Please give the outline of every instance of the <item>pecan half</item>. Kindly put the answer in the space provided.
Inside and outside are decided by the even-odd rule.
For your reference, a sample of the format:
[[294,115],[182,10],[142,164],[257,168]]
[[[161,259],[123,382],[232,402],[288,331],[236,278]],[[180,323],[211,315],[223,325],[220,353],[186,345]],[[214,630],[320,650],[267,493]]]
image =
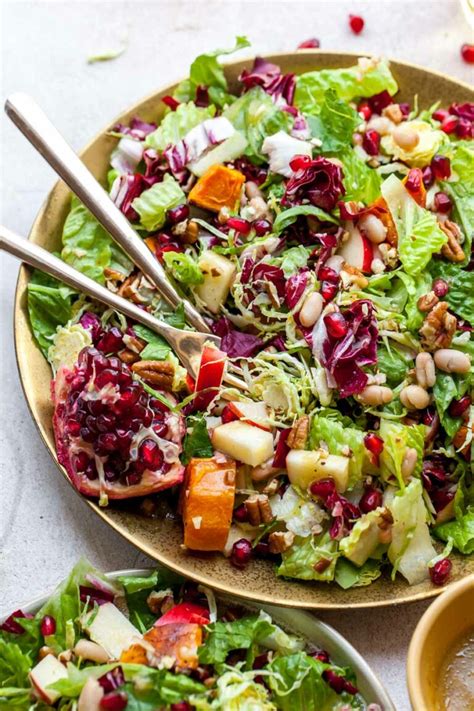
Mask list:
[[304,449],[308,437],[309,429],[309,417],[306,415],[297,420],[293,425],[287,439],[287,444],[290,449]]
[[174,367],[170,362],[164,361],[151,361],[143,360],[135,363],[131,366],[132,371],[148,384],[155,386],[163,390],[172,390]]
[[448,312],[448,303],[441,301],[433,307],[427,315],[419,332],[424,349],[428,351],[435,351],[442,348],[449,348],[457,327],[457,321],[456,317]]
[[444,257],[450,261],[455,262],[462,262],[465,258],[465,254],[460,244],[462,240],[462,234],[460,228],[455,222],[448,220],[439,223],[441,230],[448,236],[448,242],[441,247],[441,252]]
[[434,291],[431,291],[426,294],[420,296],[417,302],[417,307],[420,311],[424,312],[428,312],[439,302],[439,298]]
[[145,348],[146,342],[138,337],[126,333],[123,338],[123,340],[128,349],[138,354]]
[[273,515],[269,501],[268,496],[263,494],[251,495],[245,502],[245,503],[250,525],[257,526],[263,523],[270,523],[273,519]]
[[275,554],[281,553],[289,549],[293,544],[295,537],[294,533],[290,531],[280,532],[274,532],[269,535],[268,540],[270,553]]
[[122,362],[128,364],[132,364],[140,360],[140,356],[135,352],[127,348],[118,352],[118,356]]

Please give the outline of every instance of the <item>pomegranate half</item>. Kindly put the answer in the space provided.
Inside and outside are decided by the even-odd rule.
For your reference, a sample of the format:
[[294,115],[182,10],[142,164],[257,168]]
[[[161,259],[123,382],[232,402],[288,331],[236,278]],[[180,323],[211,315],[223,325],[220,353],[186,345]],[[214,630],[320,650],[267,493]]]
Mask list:
[[[181,483],[183,479],[184,469],[179,459],[185,428],[182,416],[174,412],[159,400],[147,393],[141,384],[133,379],[130,369],[115,356],[108,357],[92,347],[82,350],[74,367],[61,366],[52,384],[54,411],[53,421],[58,459],[65,468],[74,486],[83,494],[100,498],[104,504],[109,499],[120,499],[148,495]],[[171,394],[163,393],[172,408],[176,402]]]

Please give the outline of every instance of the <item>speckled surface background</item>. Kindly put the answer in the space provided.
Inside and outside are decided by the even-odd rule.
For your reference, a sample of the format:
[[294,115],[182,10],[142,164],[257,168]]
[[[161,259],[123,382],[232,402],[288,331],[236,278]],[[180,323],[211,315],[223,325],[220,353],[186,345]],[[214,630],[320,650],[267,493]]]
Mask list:
[[[156,87],[184,76],[193,57],[204,49],[231,44],[234,34],[247,34],[258,52],[291,51],[302,39],[317,35],[324,50],[374,51],[437,69],[472,83],[473,71],[459,58],[459,46],[472,38],[457,1],[443,0],[436,2],[405,1],[295,2],[180,1],[128,2],[0,2],[2,35],[1,49],[1,101],[14,89],[32,93],[76,149],[81,146],[115,114]],[[63,577],[81,553],[106,570],[143,565],[149,562],[93,515],[59,475],[42,444],[24,402],[16,370],[12,336],[12,309],[17,263],[8,257],[1,261],[0,293],[1,297],[0,334],[2,368],[0,470],[0,610],[6,612],[51,587]],[[388,689],[399,711],[409,710],[404,668],[409,638],[426,605],[421,603],[397,608],[320,614],[321,618],[336,627],[364,654]],[[2,223],[24,235],[55,178],[52,172],[3,115],[0,119],[2,155],[0,165]],[[118,47],[128,37],[127,53],[113,62],[87,65],[87,55]],[[361,37],[352,36],[347,27],[348,12],[363,14],[367,25]]]

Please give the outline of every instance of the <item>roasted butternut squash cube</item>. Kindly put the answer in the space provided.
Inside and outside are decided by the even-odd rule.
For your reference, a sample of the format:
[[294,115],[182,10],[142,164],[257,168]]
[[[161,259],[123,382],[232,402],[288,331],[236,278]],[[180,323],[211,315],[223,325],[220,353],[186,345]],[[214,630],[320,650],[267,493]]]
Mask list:
[[[171,657],[175,659],[177,667],[183,669],[195,669],[198,665],[198,649],[202,642],[202,629],[200,625],[193,623],[189,623],[179,624],[174,623],[151,628],[144,636],[144,639],[147,643],[152,645],[157,662],[164,657]],[[154,662],[153,666],[157,666]]]
[[145,649],[142,645],[137,643],[130,646],[127,650],[123,651],[120,657],[120,661],[124,663],[148,665],[148,662]]
[[198,181],[189,193],[189,201],[202,208],[215,212],[219,212],[221,208],[225,207],[231,210],[235,209],[236,205],[240,198],[241,191],[245,178],[243,174],[236,170],[218,164],[210,167]]
[[184,542],[187,547],[193,550],[204,551],[220,551],[224,549],[230,528],[235,496],[236,463],[232,460],[218,461],[214,458],[208,459],[196,459],[191,460],[187,467],[186,478],[182,503],[184,527]]

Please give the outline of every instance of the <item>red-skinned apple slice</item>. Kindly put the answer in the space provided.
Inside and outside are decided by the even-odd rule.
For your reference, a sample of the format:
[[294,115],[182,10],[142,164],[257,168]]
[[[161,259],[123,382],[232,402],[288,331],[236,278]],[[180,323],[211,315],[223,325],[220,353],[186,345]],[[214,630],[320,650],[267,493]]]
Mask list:
[[54,655],[49,654],[40,661],[31,671],[29,675],[32,684],[39,698],[49,704],[54,704],[56,700],[60,697],[60,693],[47,687],[64,678],[68,678],[68,673],[66,667],[58,661]]
[[342,256],[349,265],[354,267],[365,273],[371,273],[371,264],[374,258],[374,246],[351,222],[346,222],[345,227],[349,233],[348,239],[342,243],[337,253]]
[[261,402],[258,403],[252,402],[230,401],[229,403],[229,407],[236,416],[243,421],[267,431],[272,431],[268,421],[268,411],[265,403]]
[[194,406],[196,410],[204,410],[217,395],[224,375],[226,360],[226,354],[216,348],[205,346],[202,353],[200,367],[196,381],[195,390],[198,393],[194,401]]

